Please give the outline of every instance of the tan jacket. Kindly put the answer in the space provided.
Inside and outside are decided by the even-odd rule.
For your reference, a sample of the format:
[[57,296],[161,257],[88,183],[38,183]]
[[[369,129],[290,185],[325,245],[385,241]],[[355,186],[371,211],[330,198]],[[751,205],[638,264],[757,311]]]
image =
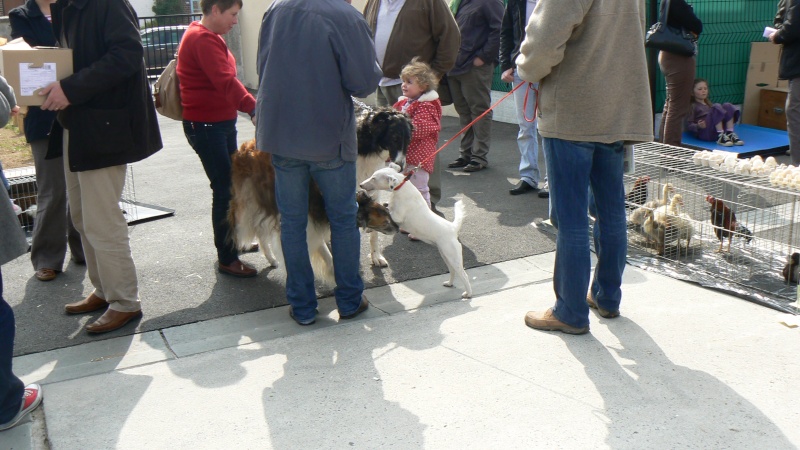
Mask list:
[[[454,67],[460,46],[460,32],[451,11],[443,0],[406,0],[396,19],[386,50],[382,70],[385,77],[398,79],[403,66],[417,55],[441,76]],[[381,0],[368,0],[363,13],[374,35],[377,27],[377,18]]]
[[526,36],[521,45],[521,52],[516,61],[519,74],[523,80],[540,83],[539,114],[538,128],[541,136],[575,141],[609,143],[620,141],[633,142],[648,142],[653,140],[653,119],[644,41],[645,19],[645,3],[639,0],[540,0],[537,5],[526,28]]

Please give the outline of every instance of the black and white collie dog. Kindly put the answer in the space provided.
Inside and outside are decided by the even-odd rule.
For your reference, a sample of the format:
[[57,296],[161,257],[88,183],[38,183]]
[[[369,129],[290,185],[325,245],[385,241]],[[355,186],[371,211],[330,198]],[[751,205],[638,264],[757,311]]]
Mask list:
[[[228,216],[231,227],[232,238],[238,248],[245,250],[257,239],[265,256],[272,266],[282,265],[283,259],[280,241],[280,219],[275,198],[275,175],[271,154],[256,150],[255,141],[251,140],[242,145],[232,158],[232,196]],[[373,108],[354,99],[358,138],[357,181],[363,180],[390,161],[402,166],[412,133],[411,119],[407,115],[390,108]],[[312,179],[310,188],[308,225],[306,230],[309,253],[316,278],[330,285],[334,284],[332,255],[326,244],[330,237],[330,228],[320,191]],[[364,192],[358,192],[357,199],[359,204],[358,225],[368,231],[374,230],[381,233],[370,233],[371,260],[373,265],[384,267],[388,265],[382,254],[378,238],[379,234],[392,234],[398,231],[386,208]]]

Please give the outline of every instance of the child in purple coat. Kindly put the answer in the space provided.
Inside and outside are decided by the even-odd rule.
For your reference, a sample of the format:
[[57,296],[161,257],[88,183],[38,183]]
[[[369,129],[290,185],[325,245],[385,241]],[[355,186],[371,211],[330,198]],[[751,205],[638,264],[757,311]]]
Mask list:
[[715,141],[720,145],[728,147],[735,145],[744,145],[743,141],[739,139],[734,130],[734,124],[739,119],[740,111],[730,103],[719,104],[711,102],[708,98],[709,90],[707,81],[698,77],[694,82],[692,100],[692,109],[687,119],[687,130],[695,135],[698,139],[706,141]]

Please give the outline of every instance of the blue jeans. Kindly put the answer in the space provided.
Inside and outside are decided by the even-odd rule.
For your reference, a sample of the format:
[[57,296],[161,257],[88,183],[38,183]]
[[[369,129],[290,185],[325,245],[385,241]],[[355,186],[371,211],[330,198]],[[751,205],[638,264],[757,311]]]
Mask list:
[[11,420],[19,411],[23,397],[24,385],[22,381],[12,373],[12,361],[15,330],[15,321],[13,311],[6,301],[2,298],[2,275],[0,270],[0,424],[3,424]]
[[586,327],[589,323],[589,314],[586,297],[589,286],[591,265],[588,235],[589,229],[587,214],[590,200],[590,188],[596,220],[594,231],[595,248],[598,260],[591,288],[591,292],[599,307],[611,311],[617,311],[620,305],[622,276],[626,262],[627,242],[627,231],[624,198],[623,171],[623,142],[610,144],[568,141],[552,138],[544,138],[544,147],[550,191],[551,212],[558,224],[556,255],[554,274],[554,290],[556,294],[556,303],[552,313],[561,321],[575,327]]
[[237,151],[237,139],[236,120],[210,123],[183,121],[185,135],[189,143],[199,156],[209,181],[212,192],[212,221],[214,236],[214,241],[218,256],[219,264],[228,265],[238,259],[238,253],[233,242],[228,237],[230,228],[227,221],[227,217],[231,196],[231,156]]
[[[527,81],[524,86],[521,87],[514,92],[515,107],[519,126],[519,132],[517,138],[517,142],[521,156],[519,168],[520,179],[532,186],[537,188],[541,177],[538,165],[538,149],[541,142],[541,137],[538,132],[537,125],[538,121],[528,122],[525,117],[529,119],[534,117],[534,109],[536,102],[536,95],[534,91],[528,87]],[[522,82],[515,69],[513,87]],[[527,106],[524,102],[526,91],[528,92],[528,99]],[[538,83],[533,86],[538,88]]]
[[334,293],[340,316],[354,313],[360,305],[364,286],[360,273],[360,237],[356,217],[358,208],[356,200],[356,162],[347,162],[338,157],[329,161],[317,162],[294,159],[272,154],[276,175],[276,199],[281,218],[281,240],[287,275],[286,292],[295,320],[302,322],[313,319],[316,315],[317,299],[314,284],[314,277],[307,247],[306,232],[308,213],[309,184],[312,178],[318,185],[322,193],[331,230],[331,252],[333,257],[336,286]]

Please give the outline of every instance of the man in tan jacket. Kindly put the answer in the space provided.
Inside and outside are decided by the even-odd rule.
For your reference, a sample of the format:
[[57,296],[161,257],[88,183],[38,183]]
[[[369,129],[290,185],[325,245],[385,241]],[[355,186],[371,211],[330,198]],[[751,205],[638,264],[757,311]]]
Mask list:
[[[530,328],[580,334],[589,332],[588,307],[597,308],[600,315],[607,318],[618,317],[621,298],[621,280],[625,264],[627,244],[623,178],[624,144],[653,141],[653,124],[644,44],[645,22],[644,3],[633,0],[539,0],[526,28],[526,35],[516,62],[520,77],[527,82],[540,82],[538,127],[543,139],[550,190],[551,218],[558,230],[554,276],[555,306],[545,311],[531,311],[526,314],[525,321]],[[590,203],[596,211],[594,239],[598,260],[590,290],[590,257],[587,213]]]

